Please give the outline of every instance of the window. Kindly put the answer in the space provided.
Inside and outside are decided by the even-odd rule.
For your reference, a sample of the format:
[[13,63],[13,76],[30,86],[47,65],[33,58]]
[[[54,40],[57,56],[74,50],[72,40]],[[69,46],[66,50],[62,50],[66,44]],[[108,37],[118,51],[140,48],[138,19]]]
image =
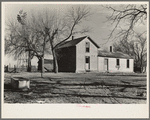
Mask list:
[[127,68],[129,68],[129,60],[127,60]]
[[86,58],[85,62],[86,60],[86,63],[90,63],[90,57],[88,56],[84,57]]
[[120,63],[119,59],[116,59],[116,63],[118,67],[120,64]]
[[86,42],[86,52],[90,52],[90,43],[88,42]]

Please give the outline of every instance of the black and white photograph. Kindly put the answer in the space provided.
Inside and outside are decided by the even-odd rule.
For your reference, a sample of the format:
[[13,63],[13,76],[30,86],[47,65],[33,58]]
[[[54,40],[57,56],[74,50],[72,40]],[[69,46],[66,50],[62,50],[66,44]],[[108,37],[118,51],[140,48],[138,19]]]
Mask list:
[[[82,109],[92,109],[93,106],[96,107],[103,105],[103,107],[111,105],[144,105],[143,111],[141,107],[141,116],[147,114],[148,118],[149,90],[149,65],[149,30],[149,6],[148,2],[82,2],[2,2],[2,37],[1,41],[2,45],[2,53],[1,57],[2,63],[2,97],[3,107],[6,105],[24,105],[61,105],[73,105],[77,108]],[[138,112],[136,116],[140,115]],[[95,109],[101,109],[100,107]],[[135,113],[133,116],[136,117]]]

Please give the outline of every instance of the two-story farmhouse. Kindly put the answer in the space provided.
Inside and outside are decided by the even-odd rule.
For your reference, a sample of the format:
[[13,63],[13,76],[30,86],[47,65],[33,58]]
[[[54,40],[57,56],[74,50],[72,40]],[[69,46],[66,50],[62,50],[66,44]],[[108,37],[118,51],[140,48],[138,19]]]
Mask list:
[[96,72],[133,72],[133,66],[134,60],[129,56],[122,53],[116,52],[118,53],[113,53],[112,51],[108,52],[106,52],[98,50],[98,48],[100,48],[90,37],[86,36],[74,39],[67,41],[59,46],[57,50],[57,54],[59,54],[58,63],[58,68],[59,72],[77,72],[75,73],[82,72],[87,72],[91,71]]

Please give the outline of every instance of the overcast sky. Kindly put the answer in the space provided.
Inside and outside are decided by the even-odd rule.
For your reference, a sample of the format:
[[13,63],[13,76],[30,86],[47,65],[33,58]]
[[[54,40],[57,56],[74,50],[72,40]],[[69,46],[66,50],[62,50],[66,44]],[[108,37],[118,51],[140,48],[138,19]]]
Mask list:
[[[101,46],[102,45],[106,43],[107,41],[108,36],[113,27],[110,23],[106,22],[107,19],[105,18],[109,15],[111,15],[112,11],[109,11],[103,8],[102,5],[102,4],[97,3],[99,4],[88,4],[88,5],[90,8],[92,13],[93,13],[87,21],[83,23],[83,26],[88,25],[91,29],[91,31],[87,34],[85,34],[89,36],[96,42]],[[12,3],[14,4],[10,3],[4,4],[4,9],[2,9],[5,16],[5,21],[9,20],[7,19],[12,19],[17,20],[16,17],[19,11],[22,10],[26,12],[27,12],[27,16],[30,16],[31,11],[33,12],[37,12],[42,10],[46,8],[47,8],[50,10],[59,9],[61,15],[62,14],[63,14],[66,9],[71,6],[72,3],[66,4],[61,3],[55,4],[48,4],[50,3],[43,4],[35,2],[34,4],[28,3],[29,4],[25,3],[18,4]],[[145,26],[147,25],[139,25],[138,28],[140,31],[144,31],[146,29]],[[7,57],[5,57],[5,64],[8,65],[12,59]],[[111,43],[111,39],[108,44],[107,42],[108,45],[112,44]],[[120,5],[121,4],[117,4],[116,7]],[[35,61],[33,61],[32,63],[33,65]],[[79,36],[74,36],[77,37]]]

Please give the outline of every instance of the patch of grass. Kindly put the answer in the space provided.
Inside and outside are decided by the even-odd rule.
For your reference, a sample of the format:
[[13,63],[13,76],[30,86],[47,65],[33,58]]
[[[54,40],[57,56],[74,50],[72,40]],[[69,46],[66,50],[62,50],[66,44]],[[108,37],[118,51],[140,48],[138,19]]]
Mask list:
[[5,76],[4,93],[4,99],[5,103],[37,103],[41,104],[50,103],[108,103],[113,104],[122,103],[126,104],[133,103],[139,103],[145,101],[146,103],[146,99],[145,96],[137,96],[137,91],[138,91],[142,92],[146,90],[146,77],[138,77],[138,75],[135,75],[135,77],[127,75],[122,75],[124,76],[118,75],[113,76],[109,75],[107,76],[105,75],[99,76],[99,73],[80,74],[66,73],[51,74],[45,73],[43,78],[40,77],[40,73],[32,73],[18,74],[18,73],[13,76],[18,77],[22,77],[30,79],[30,90],[28,91],[24,91],[12,89],[10,82],[10,78],[12,77],[12,73],[11,75],[7,73]]

